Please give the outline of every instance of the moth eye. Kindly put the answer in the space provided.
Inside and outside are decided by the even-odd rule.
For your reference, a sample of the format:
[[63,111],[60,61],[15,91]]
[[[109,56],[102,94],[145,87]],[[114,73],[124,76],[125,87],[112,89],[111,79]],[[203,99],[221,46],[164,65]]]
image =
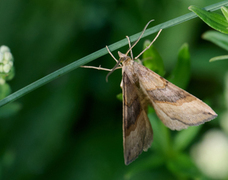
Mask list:
[[123,57],[120,58],[120,62],[121,64],[124,60],[125,62],[125,58]]

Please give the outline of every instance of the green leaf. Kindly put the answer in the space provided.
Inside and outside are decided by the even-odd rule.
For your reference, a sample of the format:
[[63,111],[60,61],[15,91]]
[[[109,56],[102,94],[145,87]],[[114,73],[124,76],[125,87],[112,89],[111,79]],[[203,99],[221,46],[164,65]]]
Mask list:
[[225,17],[219,14],[213,12],[209,12],[205,10],[195,6],[190,6],[189,9],[190,10],[192,11],[197,15],[208,25],[216,30],[226,34],[228,34],[228,23]]
[[181,88],[185,89],[188,84],[190,77],[190,55],[189,51],[188,44],[184,43],[181,47],[178,54],[178,60],[175,67],[170,76],[168,79],[169,79],[169,81]]
[[153,129],[154,136],[153,139],[153,144],[152,148],[156,150],[157,152],[161,153],[165,156],[168,157],[173,153],[172,150],[170,134],[170,130],[159,120],[155,113],[150,113],[149,112],[148,117],[152,125]]
[[[144,66],[145,66],[153,71],[157,73],[161,76],[164,76],[165,73],[163,61],[160,55],[153,45],[151,45],[150,48],[143,53],[143,62]],[[148,40],[146,40],[143,46],[144,46],[143,50],[144,49],[149,46],[149,44],[152,42]]]
[[167,167],[172,173],[176,175],[177,179],[197,179],[196,177],[200,176],[200,174],[201,174],[192,161],[191,157],[190,157],[187,155],[182,153],[178,153],[178,154],[167,162]]
[[[10,102],[14,101],[32,91],[62,76],[63,75],[68,73],[83,65],[92,61],[107,54],[108,53],[106,48],[103,48],[82,58],[66,66],[61,68],[30,84],[22,88],[10,95],[0,101],[0,107]],[[171,27],[189,20],[194,18],[197,16],[193,13],[189,13],[182,16],[173,19],[163,23],[157,25],[151,28],[147,29],[142,37],[145,37],[149,35],[159,31],[161,29],[165,29],[169,27]],[[113,51],[128,44],[128,42],[125,37],[124,39],[117,42],[109,46],[110,50]],[[221,6],[227,5],[227,1],[223,1],[211,5],[204,8],[211,11],[214,11],[221,8]],[[140,36],[141,32],[129,37],[131,41],[132,42],[136,40]]]
[[221,55],[223,56],[219,56],[211,58],[209,61],[210,62],[222,60],[227,60],[228,59],[228,55]]
[[228,9],[226,7],[222,6],[221,9],[222,12],[227,21],[228,21]]
[[228,51],[228,35],[220,33],[221,32],[213,31],[212,30],[210,31],[205,32],[202,36],[203,39],[210,41],[222,48]]
[[193,127],[188,127],[188,129],[181,131],[177,133],[174,139],[173,146],[174,150],[179,151],[181,151],[185,149],[192,141],[197,135],[200,130],[202,126],[191,126]]
[[127,179],[131,179],[138,174],[143,172],[144,171],[150,170],[154,168],[156,168],[165,164],[165,158],[162,154],[156,153],[151,153],[151,155],[146,158],[138,159],[137,163],[131,164],[131,165],[128,170],[127,168],[127,173],[125,174],[125,178]]
[[121,101],[123,100],[123,98],[122,93],[120,93],[116,95],[117,99]]

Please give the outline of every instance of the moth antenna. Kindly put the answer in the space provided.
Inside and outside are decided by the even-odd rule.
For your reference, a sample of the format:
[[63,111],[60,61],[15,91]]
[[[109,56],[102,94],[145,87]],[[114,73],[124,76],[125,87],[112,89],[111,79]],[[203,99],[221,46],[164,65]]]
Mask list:
[[153,40],[141,53],[136,57],[134,58],[136,59],[140,58],[138,57],[140,56],[147,50],[149,49],[152,44],[153,44],[160,34],[162,30],[163,29],[160,29],[156,36]]
[[127,40],[128,40],[129,48],[130,49],[132,50],[130,50],[132,61],[134,59],[133,56],[132,47],[131,49],[131,44],[130,40],[128,36],[126,36]]
[[150,20],[146,25],[143,30],[141,34],[137,40],[126,53],[126,56],[138,42],[141,38],[149,24],[153,21],[155,20]]
[[120,60],[122,59],[118,60],[116,59],[109,49],[107,45],[106,48],[109,53],[112,57],[117,63],[111,70],[107,75],[106,78],[106,82],[108,82],[108,78],[111,73],[116,69],[117,69],[120,64]]

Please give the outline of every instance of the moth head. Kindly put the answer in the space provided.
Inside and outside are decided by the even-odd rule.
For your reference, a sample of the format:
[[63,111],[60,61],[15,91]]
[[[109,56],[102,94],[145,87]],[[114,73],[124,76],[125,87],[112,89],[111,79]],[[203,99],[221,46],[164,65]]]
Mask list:
[[118,50],[118,54],[120,59],[119,60],[121,64],[124,60],[125,61],[131,59],[128,55],[127,57],[127,54],[124,54],[119,51]]
[[120,58],[122,58],[126,57],[126,55],[122,53],[119,51],[118,50],[118,54]]

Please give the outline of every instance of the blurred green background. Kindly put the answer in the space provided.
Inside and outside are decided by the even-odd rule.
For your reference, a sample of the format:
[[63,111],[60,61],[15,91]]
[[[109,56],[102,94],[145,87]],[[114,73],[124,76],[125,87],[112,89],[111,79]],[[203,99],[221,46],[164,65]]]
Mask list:
[[[122,103],[115,96],[120,93],[121,70],[117,70],[109,78],[109,82],[104,81],[107,72],[80,68],[22,97],[15,102],[17,112],[10,113],[0,119],[0,179],[14,180],[19,179],[99,179],[178,179],[178,173],[173,173],[166,165],[162,164],[142,166],[154,153],[153,144],[149,151],[140,155],[138,159],[128,166],[124,166],[122,139]],[[187,8],[191,5],[197,5],[203,7],[217,2],[217,0],[188,0],[182,1],[172,0],[168,1],[162,0],[57,0],[1,0],[0,5],[0,45],[8,45],[14,57],[15,77],[9,83],[13,92],[64,66],[108,45],[141,31],[149,20],[156,19],[150,25],[150,27],[190,12]],[[175,65],[179,48],[186,42],[189,46],[191,58],[191,77],[190,82],[186,90],[201,99],[209,103],[218,114],[218,118],[203,125],[198,135],[184,151],[190,157],[192,146],[201,140],[204,134],[211,129],[222,129],[219,124],[220,114],[226,111],[225,102],[225,74],[228,69],[228,61],[209,63],[209,58],[228,53],[209,42],[202,40],[201,35],[210,28],[197,18],[176,26],[163,30],[160,36],[154,45],[163,58],[167,77]],[[109,54],[90,63],[89,65],[111,68],[116,64]],[[144,39],[133,49],[134,56],[141,52]],[[203,171],[199,170],[198,176],[206,178]],[[127,51],[127,46],[119,50],[123,52]],[[171,132],[171,138],[179,132]],[[154,35],[146,38],[152,40]],[[137,170],[136,174],[128,175]],[[117,52],[112,53],[117,57]],[[161,135],[157,133],[155,137]]]

